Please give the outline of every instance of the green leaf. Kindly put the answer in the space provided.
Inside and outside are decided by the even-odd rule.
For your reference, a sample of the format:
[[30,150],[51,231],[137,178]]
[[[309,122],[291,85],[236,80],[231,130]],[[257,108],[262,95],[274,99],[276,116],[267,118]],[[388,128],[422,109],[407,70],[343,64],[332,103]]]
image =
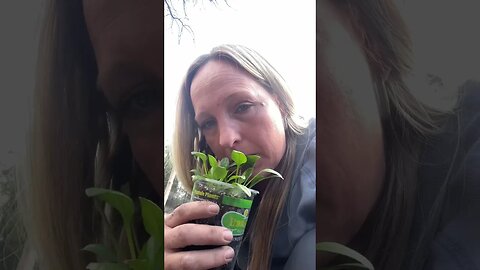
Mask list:
[[237,166],[241,166],[243,164],[247,162],[247,158],[245,154],[239,151],[235,150],[233,150],[231,154],[231,158],[235,163]]
[[[282,175],[274,170],[272,169],[263,169],[258,173],[249,181],[246,184],[247,187],[251,188],[255,186],[255,185],[264,180],[275,177],[279,177],[279,178],[283,179]],[[266,177],[265,178],[264,173],[269,173],[273,175],[271,175]]]
[[354,250],[347,247],[343,245],[333,242],[320,242],[319,244],[318,242],[316,247],[317,251],[321,251],[328,252],[345,256],[354,260],[358,262],[362,265],[366,267],[365,268],[370,270],[374,270],[374,268],[370,261],[362,255]]
[[155,270],[160,269],[161,263],[162,261],[163,263],[163,242],[159,242],[154,239],[156,238],[150,237],[143,247],[141,252],[139,258],[147,260],[148,264],[148,269],[151,270]]
[[212,167],[212,175],[215,180],[222,180],[227,176],[227,172],[228,173],[226,168],[222,167],[214,166],[216,167]]
[[252,188],[258,183],[261,181],[266,179],[267,178],[260,175],[257,174],[257,175],[253,177],[245,183],[245,186],[249,187],[247,188]]
[[122,263],[89,263],[86,267],[86,269],[93,270],[130,270],[128,266]]
[[211,167],[217,167],[218,165],[217,166],[217,161],[215,157],[211,155],[208,155],[208,157],[209,163]]
[[206,162],[207,158],[206,154],[205,154],[201,152],[198,152],[195,151],[191,152],[192,155],[196,157],[201,159],[204,162]]
[[245,171],[242,175],[245,177],[245,180],[248,180],[250,177],[253,171],[253,167],[252,167],[250,168],[249,168],[246,170]]
[[229,159],[226,157],[224,158],[219,162],[219,166],[221,167],[228,168],[229,166]]
[[201,159],[202,161],[203,171],[206,175],[207,173],[207,165],[206,160],[207,162],[207,157],[205,153],[200,152],[196,152],[194,151],[192,152],[191,152],[194,156]]
[[267,169],[269,168],[261,170],[258,174],[269,173],[275,175],[275,176],[280,178],[283,179],[283,176],[279,173],[276,171],[272,169]]
[[189,171],[191,172],[195,175],[201,175],[200,171],[197,169],[193,169]]
[[100,188],[86,188],[86,195],[90,197],[95,197],[100,199],[111,205],[114,208],[121,214],[123,221],[126,226],[129,226],[132,222],[134,211],[134,205],[132,199],[126,195],[120,192],[112,190]]
[[[234,175],[230,177],[229,176],[228,182],[230,182],[234,180],[236,180],[235,182],[236,183],[242,184],[245,180],[245,176],[241,175],[242,176]],[[236,179],[241,179],[239,180]]]
[[163,227],[164,229],[163,218],[164,218],[162,209],[157,205],[153,202],[147,199],[140,197],[141,212],[144,226],[146,231],[152,236],[156,238],[156,241],[163,242]]
[[256,163],[261,157],[257,155],[247,155],[247,160],[246,165],[250,166],[248,167],[253,167]]
[[[146,261],[147,257],[147,243],[144,243],[142,247],[139,255],[138,258],[139,259],[143,260],[144,258]],[[153,237],[148,238],[151,239],[153,239]]]
[[164,261],[163,256],[163,241],[159,243],[154,240],[155,239],[150,240],[150,238],[148,242],[147,240],[147,256],[149,259],[149,265],[151,270],[155,270],[160,269],[161,265]]
[[129,269],[138,270],[148,270],[148,264],[147,260],[141,259],[136,259],[134,260],[130,260],[126,261],[126,264],[131,268]]
[[192,177],[192,181],[201,180],[205,179],[206,178],[200,175],[193,175]]
[[108,248],[105,245],[101,244],[90,244],[86,246],[81,250],[83,250],[88,251],[96,255],[98,263],[99,262],[117,262],[117,259],[114,253]]
[[215,179],[213,175],[214,167],[211,167],[209,171],[205,176],[205,178],[214,179]]
[[123,224],[126,232],[131,255],[134,260],[135,258],[135,244],[133,240],[132,222],[134,211],[134,205],[132,199],[126,195],[120,192],[112,190],[100,188],[87,188],[86,191],[87,196],[99,198],[109,204],[118,211],[121,215],[123,220]]
[[241,184],[235,183],[234,183],[231,185],[239,187],[242,191],[250,197],[251,196],[251,192],[250,189],[249,189],[245,186]]

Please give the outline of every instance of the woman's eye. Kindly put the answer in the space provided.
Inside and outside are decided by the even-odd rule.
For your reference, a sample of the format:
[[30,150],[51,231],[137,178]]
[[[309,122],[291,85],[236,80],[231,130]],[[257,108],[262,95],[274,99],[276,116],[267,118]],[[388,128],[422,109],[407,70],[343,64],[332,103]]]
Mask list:
[[243,113],[247,112],[250,108],[254,106],[254,104],[250,103],[242,103],[238,105],[235,110],[235,113]]
[[133,96],[130,101],[130,106],[132,109],[139,110],[148,110],[154,103],[154,96],[152,92],[153,91],[143,91]]
[[129,97],[125,103],[121,108],[121,113],[125,116],[138,117],[150,112],[158,108],[161,102],[159,95],[158,96],[159,91],[155,89],[150,88],[148,89],[143,89],[138,91],[130,97]]
[[208,120],[204,122],[200,125],[200,129],[203,131],[205,131],[209,130],[214,127],[215,123],[214,120]]

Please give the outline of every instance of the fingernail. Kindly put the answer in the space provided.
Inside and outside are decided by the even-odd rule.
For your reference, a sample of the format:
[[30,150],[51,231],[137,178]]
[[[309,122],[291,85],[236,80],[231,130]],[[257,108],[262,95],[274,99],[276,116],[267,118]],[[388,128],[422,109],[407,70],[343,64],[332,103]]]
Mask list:
[[208,207],[208,211],[213,214],[217,214],[219,211],[219,206],[217,204],[213,204],[209,206]]
[[228,247],[228,249],[225,253],[225,260],[228,262],[232,260],[234,256],[234,250],[230,247]]
[[233,239],[233,235],[231,231],[227,229],[228,230],[225,230],[223,234],[224,240],[229,241],[229,242]]

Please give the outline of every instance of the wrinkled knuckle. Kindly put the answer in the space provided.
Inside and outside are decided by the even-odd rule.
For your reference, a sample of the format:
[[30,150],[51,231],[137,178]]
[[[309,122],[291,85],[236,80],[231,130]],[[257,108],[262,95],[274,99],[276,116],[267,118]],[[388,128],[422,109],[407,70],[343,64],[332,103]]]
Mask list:
[[180,206],[174,209],[172,213],[172,217],[174,214],[176,217],[180,217],[180,218],[184,217],[187,211],[186,210],[184,205],[180,205]]
[[175,269],[175,268],[172,263],[172,262],[168,257],[165,252],[164,255],[164,269],[167,270],[171,270]]
[[175,235],[174,239],[175,238],[174,242],[177,243],[177,246],[185,246],[188,238],[187,233],[188,235],[188,231],[185,226],[180,226],[176,231]]
[[218,228],[211,226],[213,227],[209,227],[207,233],[204,235],[206,236],[212,241],[218,240],[223,238],[223,232],[224,230],[220,228]]
[[174,232],[168,231],[170,232],[165,232],[164,237],[164,247],[165,249],[169,249],[171,247],[175,240],[175,236]]
[[164,216],[164,220],[166,224],[169,220],[171,220],[173,212],[172,213],[166,214]]
[[196,269],[195,266],[195,261],[191,254],[184,254],[180,259],[180,269],[189,270]]
[[170,246],[171,241],[172,243],[171,238],[171,234],[166,232],[164,234],[164,250],[168,249]]

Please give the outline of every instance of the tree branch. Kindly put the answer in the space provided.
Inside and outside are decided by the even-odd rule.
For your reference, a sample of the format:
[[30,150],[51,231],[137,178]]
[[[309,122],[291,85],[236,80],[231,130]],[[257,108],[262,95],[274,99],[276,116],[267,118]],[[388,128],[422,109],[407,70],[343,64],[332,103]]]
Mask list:
[[[178,37],[178,43],[180,43],[181,37],[184,31],[188,31],[192,36],[193,41],[195,41],[194,31],[190,25],[185,22],[188,21],[187,9],[186,7],[189,1],[190,0],[182,0],[182,4],[183,16],[179,16],[177,11],[174,6],[171,0],[164,0],[164,4],[166,12],[163,17],[170,17],[172,21],[170,27],[171,28],[175,25],[179,28]],[[217,6],[219,2],[218,0],[208,0],[208,2]],[[229,4],[228,0],[222,0],[226,5],[231,8],[230,4]]]
[[172,28],[174,24],[179,28],[178,39],[179,44],[184,30],[189,31],[192,36],[193,40],[195,40],[194,34],[192,28],[188,24],[183,21],[188,20],[188,18],[186,14],[186,8],[185,8],[187,0],[183,0],[183,8],[184,14],[183,18],[181,18],[177,15],[177,11],[174,7],[171,2],[171,0],[164,0],[164,2],[167,12],[168,13],[163,16],[168,17],[170,17],[172,20],[170,28]]

